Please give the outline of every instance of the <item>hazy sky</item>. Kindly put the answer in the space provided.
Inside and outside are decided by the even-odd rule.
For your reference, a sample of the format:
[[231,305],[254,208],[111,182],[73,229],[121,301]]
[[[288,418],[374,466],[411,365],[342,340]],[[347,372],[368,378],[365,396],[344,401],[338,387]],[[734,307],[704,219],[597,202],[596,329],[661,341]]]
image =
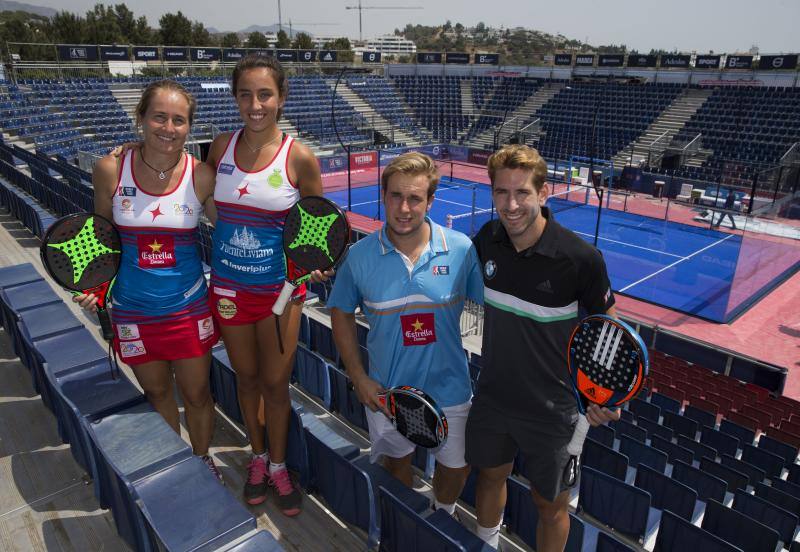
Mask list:
[[[491,26],[522,26],[600,44],[621,43],[641,51],[653,48],[724,52],[744,51],[757,44],[762,53],[800,52],[800,0],[661,0],[558,0],[545,2],[534,0],[362,0],[363,6],[421,6],[421,10],[363,10],[364,38],[387,33],[408,23],[440,24],[448,20],[472,26],[481,21]],[[138,15],[146,15],[151,26],[157,27],[159,17],[167,11],[181,11],[190,18],[224,31],[242,29],[252,24],[270,25],[278,22],[278,0],[224,0],[220,2],[191,0],[129,0],[126,5]],[[358,11],[344,8],[356,4],[359,0],[282,0],[281,9],[284,26],[291,18],[293,26],[320,35],[341,35],[358,38]],[[32,3],[84,14],[97,0],[28,0]]]

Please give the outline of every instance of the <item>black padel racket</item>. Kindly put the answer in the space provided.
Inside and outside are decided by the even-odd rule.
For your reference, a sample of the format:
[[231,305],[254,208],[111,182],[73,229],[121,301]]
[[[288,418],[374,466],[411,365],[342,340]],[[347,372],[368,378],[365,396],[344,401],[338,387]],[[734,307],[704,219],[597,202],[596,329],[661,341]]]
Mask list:
[[60,285],[76,294],[87,294],[92,293],[97,296],[97,313],[104,338],[108,341],[113,340],[113,331],[106,306],[112,282],[119,268],[121,256],[121,240],[117,230],[109,220],[97,214],[79,213],[66,216],[53,223],[45,234],[40,250],[42,262],[49,275]]
[[431,449],[440,447],[445,443],[448,433],[448,423],[445,415],[432,398],[422,391],[411,386],[401,386],[389,389],[379,395],[380,400],[386,407],[390,414],[389,419],[398,432],[416,445]]
[[628,324],[606,315],[592,315],[581,320],[571,335],[568,352],[568,365],[571,381],[580,413],[572,438],[567,448],[570,458],[564,472],[564,481],[567,486],[574,486],[578,476],[583,445],[590,425],[585,415],[587,404],[592,403],[608,407],[616,407],[634,398],[641,388],[648,371],[648,360],[647,349],[641,338]]
[[287,263],[287,278],[279,295],[272,308],[275,317],[280,349],[283,354],[278,317],[282,314],[289,299],[296,288],[310,278],[310,273],[316,270],[324,271],[334,267],[346,253],[350,238],[350,225],[344,212],[333,202],[323,197],[315,196],[307,196],[302,198],[290,208],[285,218],[283,233],[283,248]]

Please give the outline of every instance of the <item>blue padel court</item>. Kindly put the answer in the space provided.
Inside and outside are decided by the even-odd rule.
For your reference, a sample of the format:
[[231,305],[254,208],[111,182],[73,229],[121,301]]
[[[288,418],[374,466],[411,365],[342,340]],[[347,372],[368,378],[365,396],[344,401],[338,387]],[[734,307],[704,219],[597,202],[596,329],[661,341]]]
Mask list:
[[[614,291],[638,299],[716,322],[729,323],[796,269],[800,259],[798,249],[758,239],[612,209],[602,208],[597,244],[604,256]],[[478,231],[483,224],[492,218],[490,190],[488,186],[458,179],[452,182],[444,176],[436,193],[430,216],[438,223],[445,225],[449,218],[452,228],[471,235]],[[573,230],[590,243],[594,243],[598,208],[585,190],[553,194],[547,201],[559,223]],[[370,218],[384,220],[383,206],[380,202],[378,185],[351,188],[350,203],[352,211]],[[325,192],[329,198],[346,208],[348,203],[347,190]],[[780,264],[756,258],[762,254],[782,259]],[[787,259],[784,250],[790,251],[795,259]]]

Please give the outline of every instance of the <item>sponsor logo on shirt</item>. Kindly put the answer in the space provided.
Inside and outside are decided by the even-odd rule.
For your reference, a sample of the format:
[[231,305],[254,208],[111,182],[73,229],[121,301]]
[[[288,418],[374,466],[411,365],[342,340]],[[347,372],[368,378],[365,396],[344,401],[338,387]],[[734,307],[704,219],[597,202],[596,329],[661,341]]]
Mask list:
[[403,335],[403,342],[404,346],[410,346],[425,345],[436,342],[434,315],[433,313],[420,313],[409,315],[401,315],[401,324]]
[[484,273],[487,279],[490,280],[495,276],[497,271],[497,266],[494,260],[488,260],[484,266]]
[[174,236],[164,235],[138,235],[137,242],[139,254],[139,267],[144,268],[161,268],[174,267],[176,264],[174,240]]
[[554,293],[552,287],[552,286],[549,280],[545,280],[545,281],[538,284],[535,289],[542,292],[552,294]]
[[432,271],[433,275],[449,275],[449,265],[437,265],[433,266]]
[[241,258],[263,259],[272,256],[274,252],[272,248],[261,248],[261,242],[252,231],[248,230],[245,225],[241,229],[237,228],[227,243],[223,242],[220,243],[220,249],[223,253],[232,257]]
[[141,339],[136,341],[120,342],[120,353],[123,358],[127,358],[146,354],[146,349]]
[[138,326],[137,324],[117,324],[117,332],[118,336],[121,341],[126,340],[132,340],[139,339],[140,336]]
[[218,168],[218,173],[229,175],[232,175],[235,167],[233,165],[225,163],[221,163]]
[[207,339],[213,335],[214,331],[213,321],[211,316],[210,316],[197,321],[198,327],[199,338],[202,342]]
[[226,298],[220,298],[217,303],[217,310],[219,314],[222,318],[227,320],[231,319],[235,316],[237,312],[237,308],[236,304],[232,301]]
[[275,168],[272,174],[267,178],[268,183],[272,188],[277,189],[281,187],[283,183],[283,178],[280,169]]
[[132,215],[134,212],[133,202],[129,199],[126,198],[121,201],[121,214],[126,215]]
[[194,214],[193,209],[187,204],[182,204],[174,203],[173,207],[175,215],[184,216],[190,216]]
[[136,197],[136,188],[134,187],[121,187],[119,193],[120,196]]

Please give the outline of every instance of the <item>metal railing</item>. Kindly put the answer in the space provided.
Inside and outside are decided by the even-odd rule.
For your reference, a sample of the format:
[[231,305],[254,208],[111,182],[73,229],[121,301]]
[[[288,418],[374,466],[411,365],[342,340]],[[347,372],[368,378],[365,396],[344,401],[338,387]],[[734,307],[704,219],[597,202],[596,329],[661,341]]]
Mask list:
[[800,164],[800,142],[795,142],[786,152],[783,156],[781,156],[779,164],[782,166],[791,166],[795,165]]
[[702,134],[698,133],[693,139],[682,148],[681,155],[681,164],[696,154],[702,146]]
[[[659,163],[667,146],[665,138],[669,131],[664,131],[647,146],[647,166],[653,166]],[[663,148],[656,150],[660,147],[661,143],[665,144]]]

